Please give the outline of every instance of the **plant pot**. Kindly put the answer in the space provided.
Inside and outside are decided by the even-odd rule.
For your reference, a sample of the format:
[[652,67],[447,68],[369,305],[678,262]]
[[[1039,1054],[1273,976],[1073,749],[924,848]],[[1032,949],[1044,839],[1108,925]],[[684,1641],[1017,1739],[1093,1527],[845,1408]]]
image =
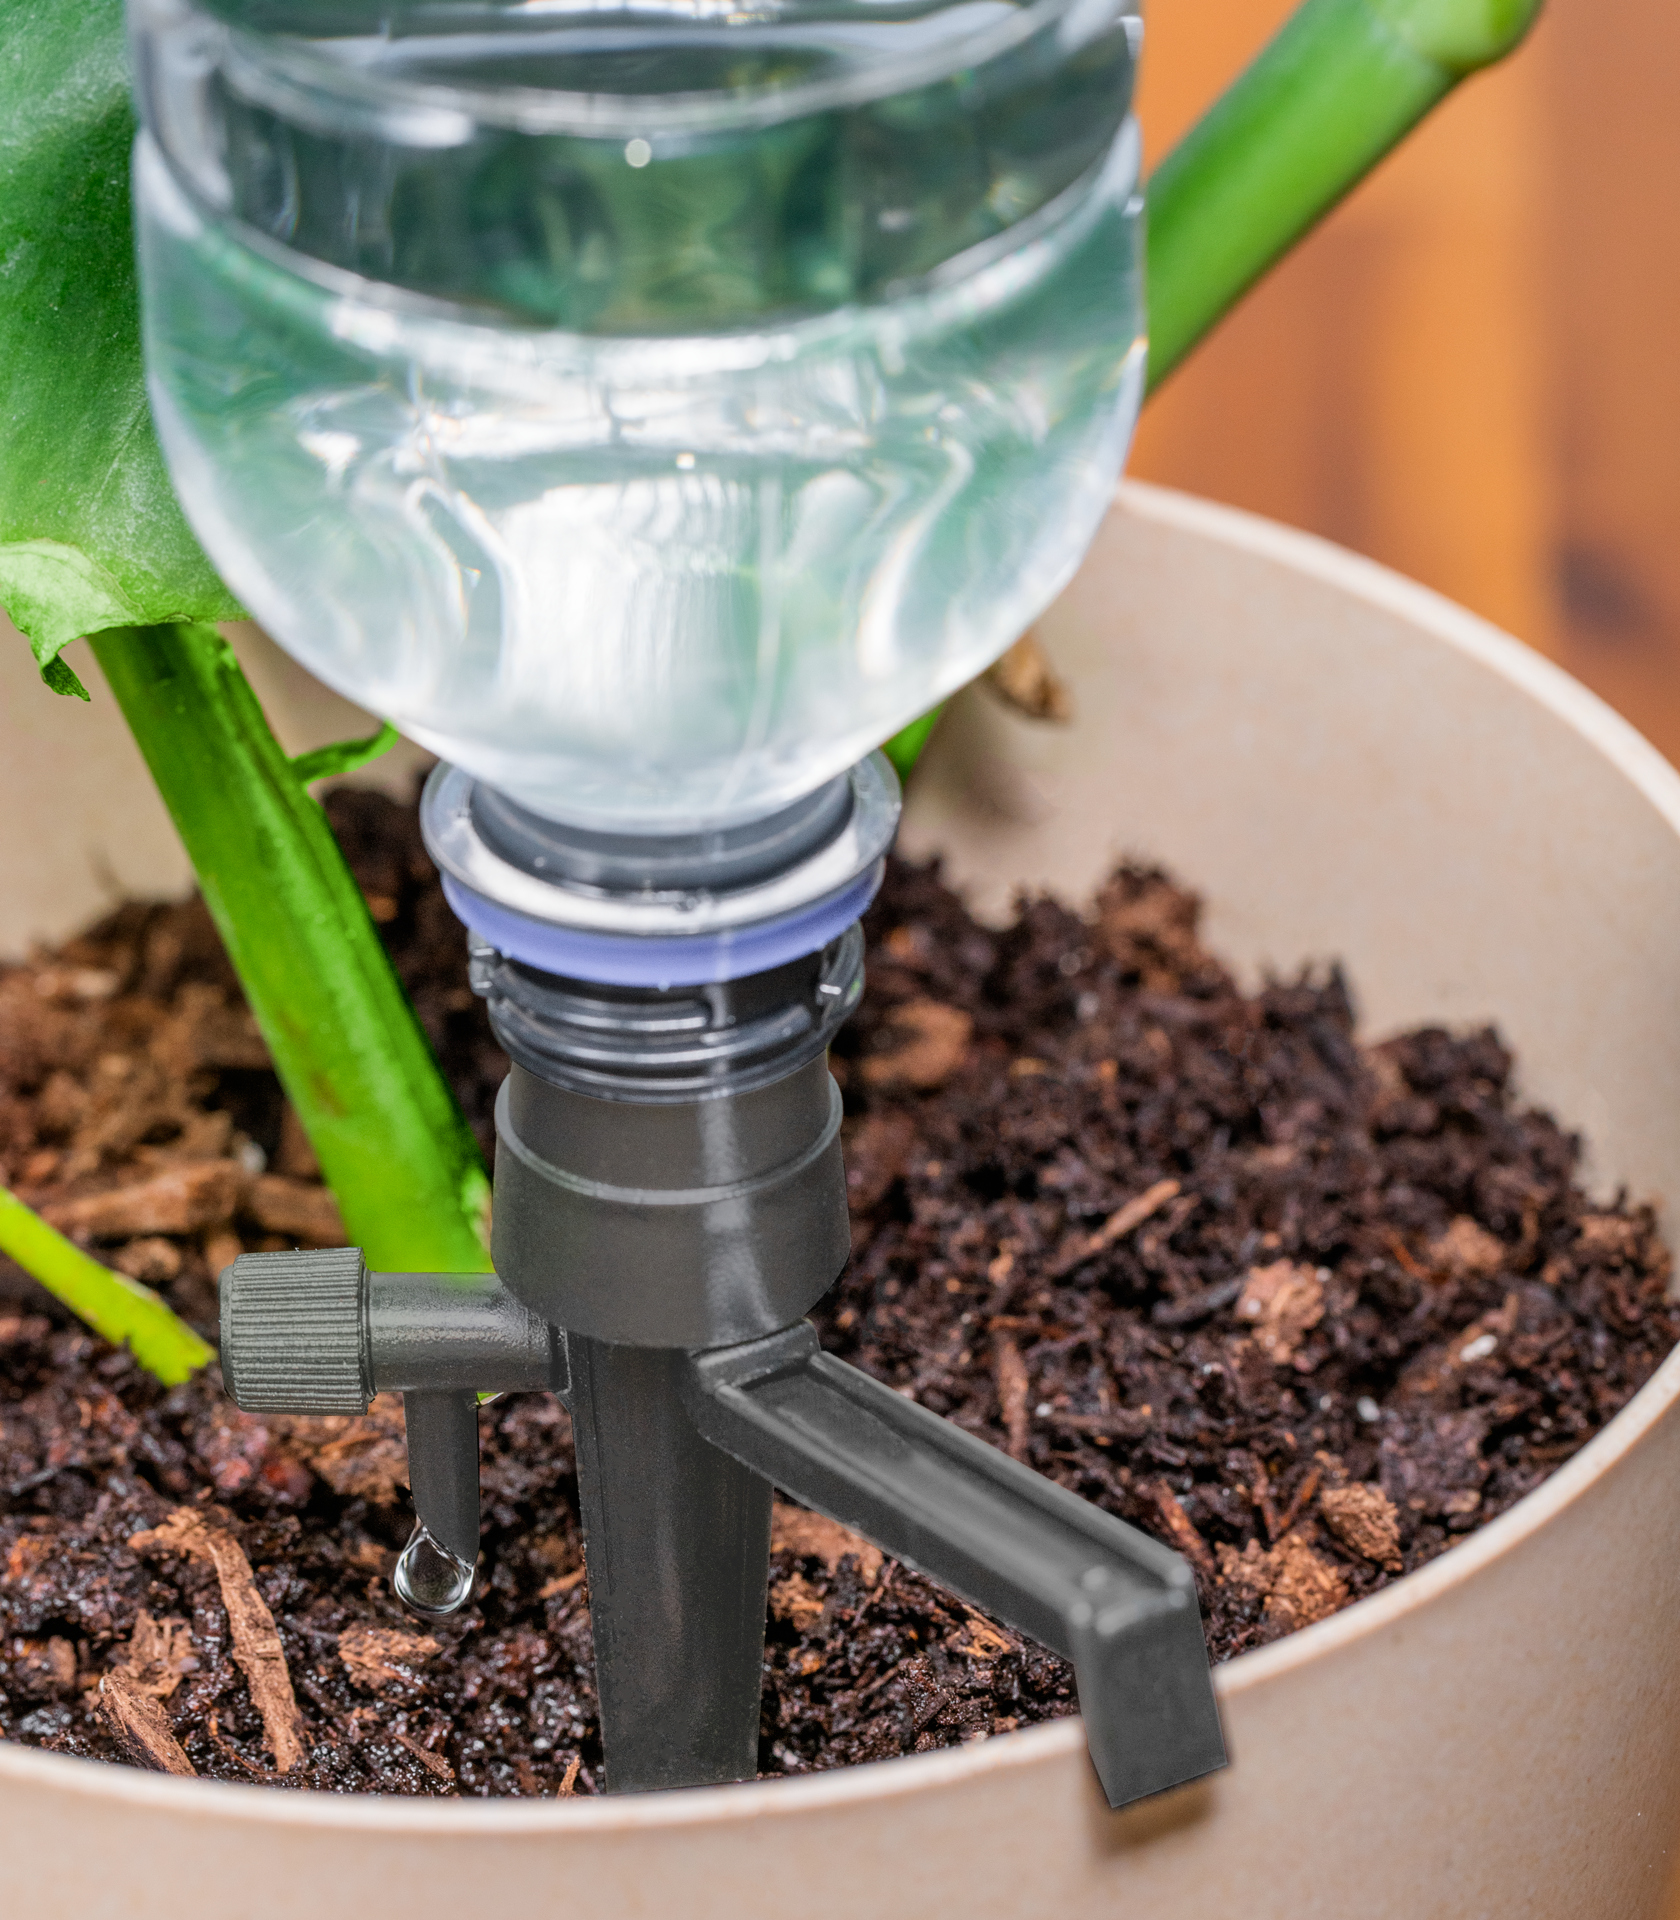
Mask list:
[[[1115,1815],[1101,1802],[1076,1722],[1051,1723],[967,1748],[795,1780],[625,1800],[497,1803],[341,1799],[167,1779],[0,1745],[0,1836],[8,1894],[30,1915],[327,1920],[475,1908],[715,1920],[1151,1915],[1151,1920],[1477,1917],[1486,1920],[1640,1920],[1666,1913],[1680,1799],[1680,1352],[1601,1435],[1523,1502],[1441,1559],[1337,1616],[1219,1670],[1233,1765],[1225,1774]],[[1424,1021],[1497,1019],[1517,1051],[1525,1092],[1591,1136],[1593,1182],[1669,1199],[1680,1171],[1680,777],[1598,701],[1541,660],[1435,596],[1314,540],[1170,494],[1130,486],[1040,637],[1076,694],[1072,730],[1037,729],[973,695],[957,703],[919,776],[903,839],[910,853],[945,852],[950,875],[992,912],[1023,882],[1080,897],[1124,850],[1149,852],[1208,894],[1211,944],[1249,968],[1336,955],[1347,961],[1369,1033]],[[57,857],[117,844],[140,803],[138,768],[115,741]],[[16,894],[0,947],[64,923],[43,895],[23,918]],[[32,703],[37,735],[71,743],[88,710],[50,712]],[[27,762],[8,737],[0,752],[8,786]],[[36,821],[43,809],[26,785],[10,816]],[[0,726],[12,733],[28,703],[11,699]]]

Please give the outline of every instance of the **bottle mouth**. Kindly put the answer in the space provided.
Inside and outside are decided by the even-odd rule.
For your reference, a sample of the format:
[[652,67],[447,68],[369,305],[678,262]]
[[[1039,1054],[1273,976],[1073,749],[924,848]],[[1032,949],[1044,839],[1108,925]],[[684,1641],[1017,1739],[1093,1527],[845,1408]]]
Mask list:
[[752,885],[781,875],[833,842],[852,815],[853,794],[850,776],[841,775],[774,814],[735,826],[687,833],[613,832],[584,828],[547,819],[482,781],[473,785],[468,805],[473,826],[489,851],[521,872],[553,883],[621,895],[716,893]]
[[562,978],[661,988],[742,978],[824,948],[858,918],[875,893],[900,813],[899,781],[878,752],[799,801],[755,822],[688,835],[639,835],[582,830],[544,819],[494,793],[478,798],[473,777],[444,763],[432,771],[421,802],[421,829],[453,910],[488,945],[511,960]]
[[[295,114],[300,89],[319,113],[330,104],[336,127],[374,116],[407,143],[428,133],[436,146],[455,144],[488,127],[532,135],[643,139],[650,159],[672,156],[688,137],[757,131],[784,121],[879,101],[983,70],[1028,43],[1052,36],[1056,58],[1070,59],[1120,25],[1135,44],[1142,27],[1135,0],[747,0],[615,0],[488,0],[488,4],[388,4],[388,0],[354,0],[324,8],[302,0],[209,0],[205,10],[229,29],[229,67],[244,89],[269,94],[276,108]],[[676,56],[686,84],[660,84],[659,63]],[[714,84],[692,84],[710,71]]]

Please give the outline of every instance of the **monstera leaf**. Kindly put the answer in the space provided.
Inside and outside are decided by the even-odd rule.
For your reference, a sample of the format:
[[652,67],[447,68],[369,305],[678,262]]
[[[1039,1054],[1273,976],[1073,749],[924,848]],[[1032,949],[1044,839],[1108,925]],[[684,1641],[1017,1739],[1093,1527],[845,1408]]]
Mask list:
[[150,421],[142,373],[129,198],[129,158],[135,128],[120,0],[0,0],[0,603],[30,640],[49,686],[87,696],[59,652],[72,638],[114,627],[180,619],[234,618],[240,611],[189,530],[172,492]]

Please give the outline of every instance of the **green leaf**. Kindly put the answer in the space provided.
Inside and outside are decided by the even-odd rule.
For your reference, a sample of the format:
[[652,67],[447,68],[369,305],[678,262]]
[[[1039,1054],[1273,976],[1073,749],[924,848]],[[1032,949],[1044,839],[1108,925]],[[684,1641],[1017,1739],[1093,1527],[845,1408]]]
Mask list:
[[41,667],[41,678],[49,690],[62,696],[77,697],[85,701],[91,701],[91,696],[84,684],[70,666],[60,658],[54,658]]
[[68,639],[106,627],[176,619],[237,617],[240,610],[197,543],[175,500],[151,425],[142,373],[128,178],[134,124],[121,0],[0,0],[0,600],[33,644],[50,686],[74,693],[80,684],[56,656]]
[[15,624],[29,638],[44,681],[55,692],[90,698],[80,679],[59,656],[63,647],[81,636],[110,627],[137,623],[139,616],[113,576],[76,549],[53,540],[39,539],[0,544],[0,599]]

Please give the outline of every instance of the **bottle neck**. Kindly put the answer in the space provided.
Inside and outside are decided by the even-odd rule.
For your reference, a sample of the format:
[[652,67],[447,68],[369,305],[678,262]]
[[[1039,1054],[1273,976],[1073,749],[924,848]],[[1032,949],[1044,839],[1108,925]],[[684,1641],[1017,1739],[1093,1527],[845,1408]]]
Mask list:
[[[421,827],[452,907],[469,929],[479,952],[524,972],[499,976],[500,998],[535,1015],[550,1006],[564,1025],[644,1021],[636,995],[705,989],[714,1010],[701,1024],[735,1025],[778,996],[853,1004],[849,990],[830,976],[839,959],[829,955],[875,895],[902,806],[897,778],[878,752],[790,808],[729,829],[640,836],[583,829],[545,820],[454,767],[440,766],[428,782],[421,809]],[[713,991],[790,968],[789,978],[720,997]],[[606,989],[608,1011],[581,1004]]]

